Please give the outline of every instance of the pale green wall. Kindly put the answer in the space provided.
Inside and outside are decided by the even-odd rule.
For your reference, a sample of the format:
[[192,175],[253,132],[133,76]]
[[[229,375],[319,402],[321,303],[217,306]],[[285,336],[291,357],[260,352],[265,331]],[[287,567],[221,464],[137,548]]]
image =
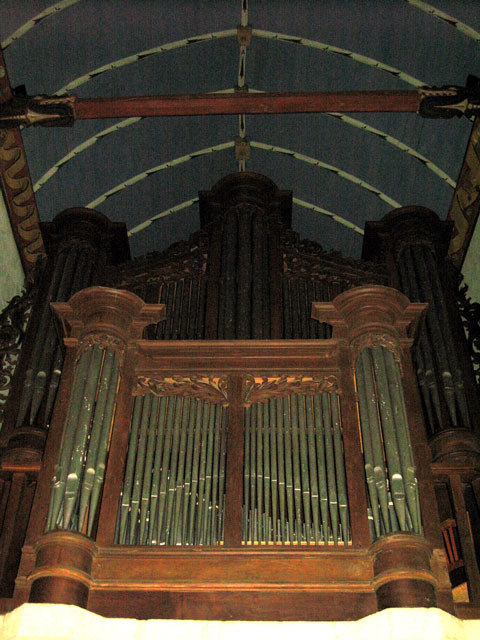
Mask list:
[[4,308],[10,299],[21,292],[24,284],[24,273],[19,254],[16,245],[8,216],[3,195],[0,190],[0,311]]

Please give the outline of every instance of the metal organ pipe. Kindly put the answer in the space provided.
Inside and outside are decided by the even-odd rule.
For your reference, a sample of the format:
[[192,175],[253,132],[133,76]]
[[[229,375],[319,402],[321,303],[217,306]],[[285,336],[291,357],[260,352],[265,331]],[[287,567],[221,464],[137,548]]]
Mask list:
[[[435,377],[435,369],[438,373],[441,388],[452,427],[473,428],[463,385],[463,375],[460,368],[451,325],[446,305],[444,289],[441,283],[435,256],[431,248],[426,243],[415,243],[404,248],[398,259],[399,271],[402,277],[402,286],[412,300],[426,300],[429,304],[426,317],[425,327],[422,329],[416,356],[420,387],[425,398],[425,384],[429,391],[435,413],[435,421],[431,418],[432,412],[427,399],[425,403],[432,433],[437,432],[443,423],[440,412],[439,386]],[[425,381],[422,380],[422,364],[425,371]]]
[[421,522],[417,481],[410,440],[399,365],[392,352],[382,346],[363,349],[356,361],[356,374],[360,421],[362,434],[366,481],[371,505],[375,537],[395,530],[410,531],[421,534]]
[[114,411],[119,372],[118,355],[109,349],[95,345],[86,349],[81,355],[76,368],[73,386],[64,426],[63,437],[53,478],[49,512],[47,523],[47,532],[57,527],[86,533],[91,536],[103,480],[108,446]]
[[221,542],[224,480],[226,411],[224,407],[189,397],[171,396],[158,397],[149,394],[135,398],[129,447],[122,490],[115,542],[120,544],[185,545],[211,545]]
[[47,428],[59,383],[63,361],[62,349],[59,343],[50,308],[50,302],[68,300],[72,295],[90,284],[92,276],[92,255],[90,247],[75,244],[62,250],[54,260],[53,272],[47,295],[41,312],[40,321],[36,334],[35,342],[22,391],[16,422],[17,427],[23,426],[28,414],[28,424],[32,427],[36,423],[42,403],[46,402],[41,421],[41,428]]
[[245,544],[294,544],[349,544],[350,532],[342,434],[338,395],[326,392],[314,396],[293,394],[288,396],[255,403],[245,409],[245,447],[243,540]]

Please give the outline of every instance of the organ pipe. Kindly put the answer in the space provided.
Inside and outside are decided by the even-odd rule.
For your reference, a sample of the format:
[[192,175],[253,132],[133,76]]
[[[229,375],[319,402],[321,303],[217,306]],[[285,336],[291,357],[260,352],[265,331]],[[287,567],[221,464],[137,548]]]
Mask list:
[[43,306],[40,312],[40,318],[33,349],[22,390],[16,422],[17,427],[24,425],[26,418],[30,427],[36,424],[42,404],[46,402],[41,421],[41,426],[47,429],[63,365],[63,354],[52,319],[50,307],[50,301],[66,301],[76,292],[90,284],[92,276],[91,251],[89,247],[74,244],[62,250],[55,258],[51,280]]
[[224,483],[225,447],[226,411],[224,407],[189,397],[163,396],[159,398],[149,394],[135,398],[127,459],[120,503],[116,540],[118,544],[209,545],[222,543],[222,516]]
[[245,409],[245,447],[243,544],[348,544],[350,539],[343,443],[338,395],[325,393],[313,396],[297,394],[255,403]]
[[417,481],[409,433],[399,365],[391,351],[384,347],[379,345],[362,350],[356,361],[356,374],[359,409],[365,467],[365,477],[369,496],[375,536],[397,530],[421,533],[421,522]]
[[108,446],[114,411],[119,372],[118,356],[111,350],[95,345],[82,353],[76,368],[74,382],[65,420],[62,440],[53,477],[49,512],[47,522],[47,532],[57,527],[86,533],[91,536],[103,480]]

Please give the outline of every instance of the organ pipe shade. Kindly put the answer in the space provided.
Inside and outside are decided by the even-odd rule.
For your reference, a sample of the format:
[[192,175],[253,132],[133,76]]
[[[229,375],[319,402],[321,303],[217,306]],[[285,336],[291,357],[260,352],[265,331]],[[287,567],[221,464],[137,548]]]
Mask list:
[[115,540],[119,544],[178,545],[217,545],[223,542],[223,510],[224,504],[227,409],[219,404],[212,404],[197,398],[155,395],[136,396],[133,408],[129,446],[120,501]]
[[421,521],[417,480],[410,439],[399,364],[390,350],[378,345],[372,348],[365,348],[356,359],[355,369],[366,481],[369,501],[369,512],[372,540],[388,532],[401,531],[421,533]]
[[245,544],[347,544],[351,541],[339,400],[336,393],[323,393],[312,396],[296,394],[255,403],[245,410],[244,506],[242,539]]
[[53,478],[47,525],[47,531],[57,528],[68,529],[92,535],[94,523],[104,478],[108,448],[113,420],[119,375],[119,362],[116,352],[94,345],[82,353],[76,366],[73,384],[65,421],[62,439]]
[[49,302],[58,301],[62,302],[67,300],[75,293],[91,284],[93,273],[93,263],[90,249],[81,246],[73,245],[60,252],[56,257],[50,283],[44,303],[40,312],[40,319],[36,334],[34,345],[27,370],[19,404],[19,409],[16,422],[17,427],[23,426],[26,420],[31,425],[35,425],[42,405],[45,404],[41,426],[47,428],[59,383],[63,362],[63,355],[53,322]]

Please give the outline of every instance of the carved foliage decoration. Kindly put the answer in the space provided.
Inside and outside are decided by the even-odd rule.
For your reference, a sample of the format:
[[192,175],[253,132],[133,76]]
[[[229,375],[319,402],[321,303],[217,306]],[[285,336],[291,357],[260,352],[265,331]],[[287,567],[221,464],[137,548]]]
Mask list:
[[139,376],[134,391],[134,395],[144,395],[150,393],[159,396],[188,396],[195,397],[214,404],[228,404],[228,380],[226,376],[221,377],[193,376],[182,376],[178,375],[169,377],[157,377]]
[[345,257],[338,251],[325,251],[319,243],[309,240],[298,241],[298,236],[289,230],[289,232],[282,234],[282,243],[284,251],[284,274],[288,277],[295,277],[309,279],[320,279],[330,283],[336,283],[342,291],[355,286],[374,283],[387,285],[388,281],[388,276],[384,265]]
[[22,141],[18,130],[0,130],[0,167],[11,217],[12,227],[17,238],[25,267],[28,271],[29,265],[33,265],[38,257],[45,254],[39,223],[39,218]]
[[0,425],[2,424],[5,405],[8,397],[12,380],[21,349],[26,327],[32,309],[33,288],[31,287],[21,296],[15,296],[3,311],[0,316]]
[[272,398],[285,396],[291,394],[300,394],[309,395],[318,394],[324,392],[340,392],[338,381],[335,375],[330,375],[317,378],[312,376],[300,375],[268,376],[257,377],[259,376],[247,375],[244,380],[244,386],[243,401],[247,406],[253,403],[260,402]]
[[377,346],[384,347],[393,353],[395,360],[401,365],[402,361],[401,356],[401,346],[398,340],[388,334],[381,334],[365,333],[353,340],[351,345],[352,349],[353,360],[355,361],[356,357],[366,348],[373,348]]
[[76,357],[77,362],[83,352],[89,348],[96,346],[116,352],[121,362],[122,361],[125,345],[124,341],[110,334],[102,333],[91,333],[82,337],[79,342],[79,346]]
[[467,249],[480,209],[480,118],[477,117],[473,127],[470,139],[468,143],[464,161],[448,215],[448,219],[453,221],[454,229],[449,248],[449,256],[459,269]]
[[154,252],[125,263],[119,266],[106,268],[105,282],[109,286],[134,290],[156,283],[160,284],[173,280],[179,280],[186,277],[204,277],[206,270],[208,235],[202,230],[191,235],[188,241],[177,242],[163,252]]

